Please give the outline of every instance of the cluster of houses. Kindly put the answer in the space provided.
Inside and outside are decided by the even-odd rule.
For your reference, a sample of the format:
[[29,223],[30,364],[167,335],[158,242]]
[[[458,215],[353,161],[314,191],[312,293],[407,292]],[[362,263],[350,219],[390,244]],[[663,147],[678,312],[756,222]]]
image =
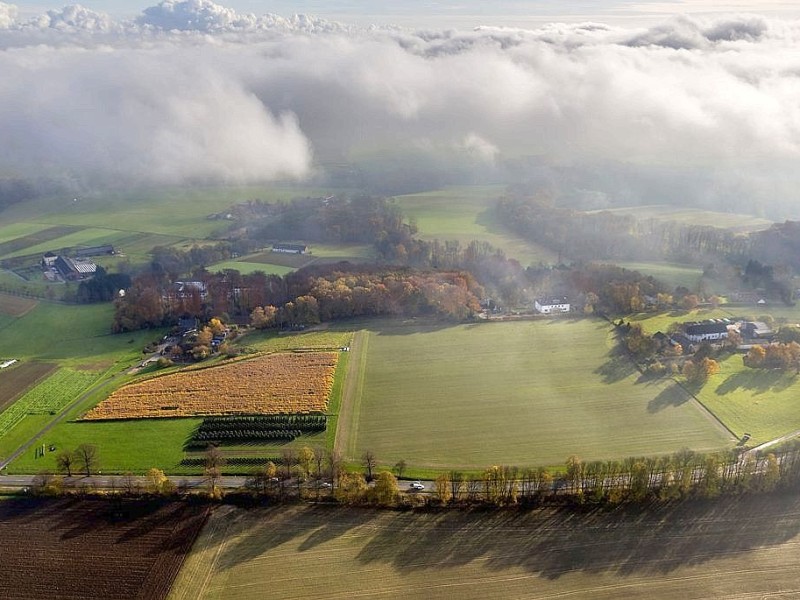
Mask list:
[[115,251],[112,245],[104,245],[73,250],[69,255],[48,252],[43,255],[41,263],[45,278],[51,281],[78,281],[88,279],[94,276],[97,270],[97,264],[90,258],[107,255],[114,255]]
[[709,319],[704,321],[684,323],[682,327],[682,331],[671,334],[665,334],[659,331],[653,337],[662,347],[680,345],[687,352],[691,352],[696,345],[705,342],[719,342],[727,339],[732,332],[739,334],[743,340],[752,343],[770,340],[774,335],[773,330],[763,322],[736,320],[725,318]]

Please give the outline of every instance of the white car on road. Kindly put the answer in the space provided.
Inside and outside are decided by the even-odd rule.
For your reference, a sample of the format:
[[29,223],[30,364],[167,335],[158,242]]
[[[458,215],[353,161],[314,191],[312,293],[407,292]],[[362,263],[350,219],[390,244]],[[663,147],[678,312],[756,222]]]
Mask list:
[[413,481],[409,486],[409,488],[416,491],[420,491],[425,489],[425,486],[419,481]]

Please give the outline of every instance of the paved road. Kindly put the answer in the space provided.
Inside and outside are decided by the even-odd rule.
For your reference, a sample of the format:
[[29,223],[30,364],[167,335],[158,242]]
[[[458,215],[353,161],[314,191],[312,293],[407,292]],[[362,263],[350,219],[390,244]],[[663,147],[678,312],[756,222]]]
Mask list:
[[[120,489],[125,487],[128,483],[126,476],[116,475],[105,475],[99,474],[91,477],[77,475],[64,479],[71,485],[75,487],[85,486],[100,489]],[[32,475],[2,475],[0,479],[0,489],[13,489],[17,490],[31,487],[36,476]],[[180,485],[190,488],[201,488],[209,482],[205,476],[193,475],[195,476],[171,476],[170,478],[176,485]],[[230,490],[242,488],[247,478],[243,476],[223,476],[217,482],[220,487]],[[410,482],[400,481],[399,486],[401,492],[417,493],[409,488]],[[146,487],[148,482],[147,478],[143,476],[135,476],[134,480],[142,487]],[[425,493],[433,490],[433,482],[424,480],[420,482],[425,486]],[[286,484],[286,489],[291,490],[295,488],[296,482],[294,481]],[[312,483],[305,486],[310,489],[316,489]]]

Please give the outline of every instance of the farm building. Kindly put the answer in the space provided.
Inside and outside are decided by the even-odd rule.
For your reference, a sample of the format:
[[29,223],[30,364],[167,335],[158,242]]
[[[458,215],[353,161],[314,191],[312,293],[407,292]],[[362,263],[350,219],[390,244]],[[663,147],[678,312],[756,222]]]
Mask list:
[[740,326],[740,330],[743,337],[752,339],[753,338],[758,338],[763,339],[772,337],[774,333],[772,329],[762,322],[743,322]]
[[86,279],[92,277],[95,273],[97,269],[97,265],[90,261],[74,259],[63,256],[58,256],[53,263],[53,268],[55,268],[64,280],[73,280]]
[[271,252],[279,253],[302,254],[307,254],[308,249],[307,245],[297,244],[277,243],[273,245]]
[[686,337],[693,342],[698,342],[719,340],[727,338],[729,325],[725,322],[710,322],[694,323],[685,325],[684,330]]
[[59,256],[52,252],[48,252],[43,255],[41,263],[43,268],[50,268],[54,267],[56,260]]
[[534,307],[536,311],[542,314],[563,313],[568,313],[570,310],[570,303],[566,297],[559,297],[555,298],[551,297],[545,297],[547,298],[536,299],[534,303]]

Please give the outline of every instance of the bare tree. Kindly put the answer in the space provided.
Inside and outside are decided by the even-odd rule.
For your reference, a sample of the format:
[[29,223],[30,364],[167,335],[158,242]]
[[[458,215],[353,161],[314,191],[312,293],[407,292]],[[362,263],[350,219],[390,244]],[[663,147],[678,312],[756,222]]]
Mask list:
[[74,455],[78,465],[85,473],[88,478],[92,473],[96,469],[99,464],[99,454],[97,446],[83,443],[76,448]]
[[221,490],[218,485],[221,475],[221,470],[225,463],[225,458],[222,451],[216,446],[210,444],[205,454],[205,466],[204,473],[207,479],[209,490],[209,496],[216,499],[220,498],[222,494]]
[[372,481],[373,477],[373,471],[377,466],[377,460],[375,454],[371,451],[367,449],[362,456],[362,461],[367,472],[367,482]]
[[131,473],[127,471],[122,477],[121,482],[121,486],[124,493],[128,495],[136,495],[140,493],[141,489],[141,485],[138,479]]
[[56,457],[56,464],[58,472],[65,472],[68,478],[72,476],[72,468],[75,462],[75,455],[67,450],[61,450]]
[[406,468],[407,468],[407,464],[405,460],[401,459],[394,465],[394,469],[397,475],[397,479],[401,479]]
[[343,470],[343,460],[338,451],[332,450],[327,456],[327,461],[331,486],[336,487],[339,477]]
[[210,444],[206,451],[204,459],[206,469],[221,469],[226,463],[225,457],[221,450],[216,446]]

